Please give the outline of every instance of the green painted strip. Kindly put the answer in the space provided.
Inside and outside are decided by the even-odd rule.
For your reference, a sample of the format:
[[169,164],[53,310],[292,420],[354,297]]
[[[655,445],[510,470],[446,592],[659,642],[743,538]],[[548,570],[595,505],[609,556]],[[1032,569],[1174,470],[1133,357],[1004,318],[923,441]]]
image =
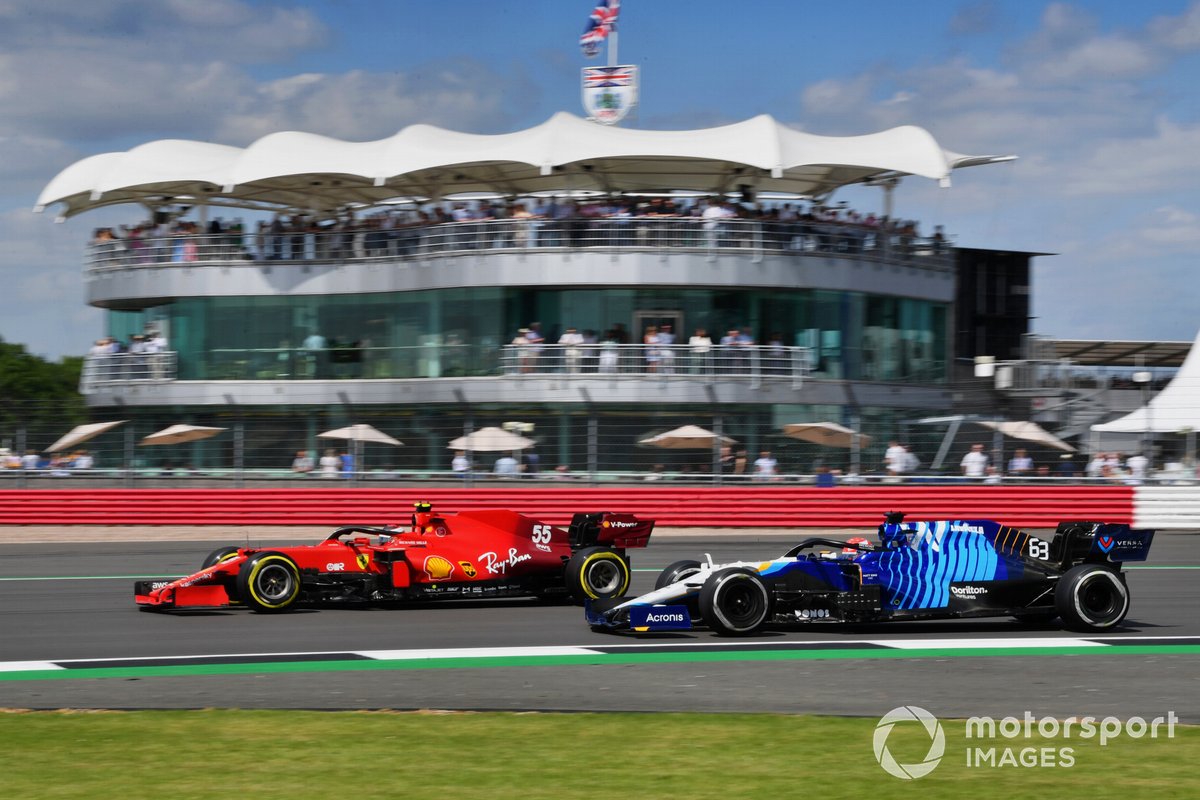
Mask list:
[[999,657],[1115,655],[1200,655],[1200,645],[1116,645],[1100,648],[1094,646],[1026,647],[963,649],[934,648],[906,650],[870,649],[820,650],[630,652],[551,656],[522,656],[463,658],[443,658],[365,661],[285,662],[241,664],[169,665],[149,667],[113,667],[0,673],[0,681],[63,680],[110,678],[131,678],[329,672],[503,668],[595,665],[764,661]]

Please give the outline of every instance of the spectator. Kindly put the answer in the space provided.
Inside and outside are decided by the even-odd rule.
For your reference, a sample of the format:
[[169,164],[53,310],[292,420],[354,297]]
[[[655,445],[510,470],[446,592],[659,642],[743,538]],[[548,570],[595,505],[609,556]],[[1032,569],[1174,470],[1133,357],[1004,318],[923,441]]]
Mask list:
[[988,457],[984,452],[982,444],[974,444],[969,452],[965,454],[960,463],[964,476],[971,478],[983,478],[987,473],[988,461]]
[[689,344],[691,360],[691,370],[692,374],[708,374],[712,372],[710,359],[713,344],[704,327],[698,327],[693,335],[689,340]]
[[564,362],[567,372],[574,374],[579,373],[582,361],[584,338],[574,326],[569,326],[559,339],[558,343],[563,349]]
[[656,326],[648,326],[643,337],[644,355],[647,371],[653,373],[658,371],[659,363],[661,359],[660,350],[658,346],[658,332]]
[[657,338],[658,349],[661,367],[661,371],[666,374],[674,374],[675,353],[674,353],[675,335],[671,324],[665,322],[660,328]]
[[27,470],[34,470],[39,468],[39,454],[34,450],[28,450],[25,455],[21,457],[20,462],[21,468]]
[[564,464],[560,464],[555,469],[554,478],[558,480],[570,480],[576,477],[571,473],[568,465]]
[[349,478],[354,476],[356,469],[354,455],[348,450],[342,452],[339,458],[340,466],[340,471],[343,477]]
[[1129,457],[1126,461],[1126,467],[1128,471],[1129,479],[1129,483],[1135,485],[1140,485],[1146,478],[1150,463],[1146,456],[1139,453]]
[[522,454],[522,472],[532,479],[540,470],[540,456],[536,451],[531,448],[526,450]]
[[471,467],[470,461],[464,451],[456,451],[451,463],[451,468],[454,473],[464,475],[470,471]]
[[906,450],[897,440],[891,440],[885,453],[883,461],[886,466],[887,473],[892,476],[898,476],[907,471],[908,459]]
[[1059,477],[1066,478],[1074,478],[1078,477],[1079,471],[1078,465],[1075,463],[1073,455],[1069,453],[1065,453],[1060,456],[1060,462],[1057,468],[1057,473]]
[[312,472],[314,467],[313,460],[308,454],[307,450],[298,450],[292,464],[292,473],[305,474]]
[[511,453],[506,453],[495,460],[493,472],[496,476],[504,479],[517,477],[520,469],[520,465]]
[[86,450],[79,450],[74,458],[73,467],[79,470],[87,470],[94,467],[94,457]]
[[327,449],[324,455],[320,458],[321,478],[337,478],[341,464],[335,449]]
[[822,465],[816,469],[815,486],[823,488],[831,488],[836,486],[836,474],[830,470],[828,466]]
[[762,450],[759,457],[754,463],[755,471],[754,479],[760,481],[767,481],[776,479],[777,462],[768,450]]
[[1025,448],[1017,448],[1013,457],[1009,462],[1008,467],[1008,474],[1019,477],[1031,475],[1034,469],[1034,464],[1032,458],[1028,456]]
[[650,473],[644,476],[643,480],[648,481],[657,481],[662,480],[665,476],[665,465],[657,462],[653,467]]

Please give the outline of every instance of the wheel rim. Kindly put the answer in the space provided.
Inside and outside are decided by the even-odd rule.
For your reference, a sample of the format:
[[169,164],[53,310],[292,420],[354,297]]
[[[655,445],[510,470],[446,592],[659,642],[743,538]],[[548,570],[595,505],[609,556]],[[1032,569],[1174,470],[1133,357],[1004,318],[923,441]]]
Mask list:
[[1085,618],[1095,623],[1107,623],[1121,614],[1124,604],[1123,594],[1108,575],[1094,574],[1083,581],[1078,590],[1078,608]]
[[294,578],[290,569],[281,564],[269,564],[262,567],[257,576],[255,582],[256,593],[267,603],[277,603],[285,600],[292,594],[294,585]]
[[740,628],[751,627],[759,622],[765,608],[765,599],[759,587],[746,578],[732,580],[725,585],[720,600],[721,611],[731,627]]
[[618,591],[623,582],[623,572],[612,559],[602,559],[594,561],[587,569],[587,584],[598,597]]

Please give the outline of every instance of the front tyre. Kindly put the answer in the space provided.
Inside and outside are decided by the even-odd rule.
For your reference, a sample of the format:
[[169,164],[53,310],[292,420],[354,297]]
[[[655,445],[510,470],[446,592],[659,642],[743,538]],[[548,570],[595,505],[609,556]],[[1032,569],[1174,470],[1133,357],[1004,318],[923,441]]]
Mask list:
[[628,561],[613,549],[599,547],[583,548],[572,555],[566,566],[566,579],[567,587],[575,601],[581,604],[589,600],[623,597],[629,588],[631,577],[631,571]]
[[240,567],[236,582],[239,597],[248,607],[257,612],[272,613],[286,610],[294,604],[300,595],[300,582],[299,571],[294,561],[283,553],[268,551],[251,556]]
[[1113,570],[1093,564],[1082,564],[1071,568],[1060,579],[1055,588],[1055,605],[1066,629],[1079,632],[1094,632],[1107,630],[1116,626],[1125,618],[1130,606],[1129,591],[1121,575]]
[[201,568],[203,570],[237,556],[239,548],[235,546],[224,546],[209,553],[202,563]]
[[660,589],[684,579],[701,571],[702,566],[700,562],[693,560],[681,560],[671,564],[660,573],[655,582],[655,590]]
[[720,635],[737,636],[753,634],[767,621],[771,610],[771,596],[766,586],[756,572],[742,568],[730,568],[717,571],[707,579],[699,594],[699,610],[707,625]]

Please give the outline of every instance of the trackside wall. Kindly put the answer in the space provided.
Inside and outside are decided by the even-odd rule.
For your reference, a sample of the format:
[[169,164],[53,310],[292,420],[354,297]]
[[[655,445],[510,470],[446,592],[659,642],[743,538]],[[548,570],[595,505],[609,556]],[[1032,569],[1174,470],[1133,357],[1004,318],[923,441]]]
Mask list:
[[[660,527],[779,528],[826,527],[875,527],[889,511],[904,511],[909,519],[992,519],[1018,527],[1049,528],[1064,520],[1095,520],[1126,524],[1135,521],[1134,486],[945,486],[812,488],[808,487],[666,488],[625,487],[613,488],[579,487],[530,488],[508,486],[467,488],[148,489],[38,490],[0,490],[0,525],[312,525],[329,526],[407,523],[414,501],[431,501],[435,509],[448,512],[487,508],[509,508],[552,524],[566,524],[575,511],[625,511],[656,520]],[[1195,512],[1200,521],[1200,499]]]

